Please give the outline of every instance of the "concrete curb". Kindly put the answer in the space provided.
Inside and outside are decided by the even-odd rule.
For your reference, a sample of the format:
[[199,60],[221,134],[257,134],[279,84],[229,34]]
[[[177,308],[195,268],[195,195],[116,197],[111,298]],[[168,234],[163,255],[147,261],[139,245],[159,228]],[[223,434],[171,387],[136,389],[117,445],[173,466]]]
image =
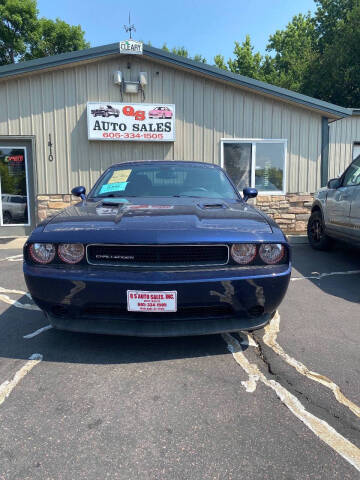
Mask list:
[[287,235],[288,240],[290,244],[291,245],[295,245],[306,244],[310,243],[308,241],[307,235]]

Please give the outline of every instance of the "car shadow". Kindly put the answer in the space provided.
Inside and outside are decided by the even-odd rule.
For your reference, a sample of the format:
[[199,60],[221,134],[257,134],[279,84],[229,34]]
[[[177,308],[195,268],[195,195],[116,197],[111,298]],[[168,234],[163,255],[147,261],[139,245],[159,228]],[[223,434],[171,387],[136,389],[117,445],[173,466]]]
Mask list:
[[[294,245],[292,249],[292,256],[293,270],[292,277],[307,277],[318,288],[330,295],[338,297],[356,303],[360,303],[360,291],[359,287],[360,283],[360,249],[336,242],[329,251],[318,251],[311,248],[310,245]],[[339,272],[355,272],[359,272],[355,274],[348,274],[340,275]],[[325,275],[321,277],[321,274],[329,274],[329,272],[336,275]]]
[[[153,362],[230,354],[220,335],[155,338],[133,337],[78,333],[59,330],[52,328],[28,339],[23,337],[49,324],[42,311],[25,309],[14,306],[8,306],[0,316],[0,363],[2,358],[28,359],[33,353],[41,353],[46,361],[69,363],[102,364],[119,364]],[[23,304],[29,304],[29,297],[23,296],[17,300]]]

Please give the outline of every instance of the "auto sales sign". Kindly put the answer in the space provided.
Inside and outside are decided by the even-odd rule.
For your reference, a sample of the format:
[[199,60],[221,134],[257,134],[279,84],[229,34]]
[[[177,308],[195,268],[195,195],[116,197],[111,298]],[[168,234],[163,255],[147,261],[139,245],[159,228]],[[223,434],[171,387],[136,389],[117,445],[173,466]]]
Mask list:
[[171,104],[143,104],[125,103],[105,102],[97,103],[88,101],[87,108],[88,140],[146,141],[175,141],[175,105]]

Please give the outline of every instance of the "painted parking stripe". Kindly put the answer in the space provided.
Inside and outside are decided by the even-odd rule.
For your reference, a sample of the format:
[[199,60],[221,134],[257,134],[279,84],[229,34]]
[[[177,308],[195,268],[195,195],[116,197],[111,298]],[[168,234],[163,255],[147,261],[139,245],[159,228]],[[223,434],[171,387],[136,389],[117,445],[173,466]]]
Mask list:
[[15,255],[7,257],[3,259],[0,259],[0,262],[5,261],[15,262],[16,261],[22,261],[23,259],[23,254],[18,254],[20,255]]
[[22,295],[26,296],[31,299],[32,298],[29,292],[21,291],[23,290],[11,289],[6,289],[2,287],[0,287],[0,293],[13,293]]
[[38,364],[42,361],[43,357],[40,353],[36,353],[31,355],[25,365],[17,371],[11,381],[6,381],[0,385],[0,405],[7,399],[13,390],[26,375]]
[[360,274],[360,270],[355,270],[351,271],[345,271],[333,272],[323,273],[313,272],[313,275],[301,277],[293,277],[289,280],[293,281],[296,281],[308,279],[314,279],[319,280],[325,277],[331,276],[342,275],[349,275]]
[[248,382],[242,382],[249,393],[255,391],[257,382],[261,381],[266,386],[274,390],[276,394],[283,404],[300,420],[319,438],[339,454],[356,469],[360,472],[360,449],[340,434],[326,422],[320,419],[307,411],[298,399],[280,384],[274,380],[269,380],[259,369],[256,364],[251,364],[244,355],[241,345],[232,335],[226,333],[221,335],[226,343],[228,348],[236,362],[242,367],[249,377]]
[[46,326],[41,328],[29,334],[23,336],[24,339],[30,339],[52,328],[51,324]]
[[316,372],[309,370],[305,365],[286,353],[277,341],[277,335],[280,329],[280,315],[277,311],[276,313],[270,322],[265,328],[265,333],[263,337],[264,343],[274,351],[278,355],[286,361],[290,365],[293,367],[301,374],[312,380],[321,384],[332,391],[337,401],[351,410],[354,414],[360,418],[360,407],[347,398],[341,391],[338,385],[327,377]]
[[36,311],[40,311],[39,307],[37,305],[33,304],[26,303],[22,303],[17,300],[10,298],[8,294],[17,294],[21,295],[26,296],[31,299],[31,297],[29,293],[23,291],[11,289],[6,289],[2,287],[0,287],[0,301],[1,301],[10,305],[23,309]]

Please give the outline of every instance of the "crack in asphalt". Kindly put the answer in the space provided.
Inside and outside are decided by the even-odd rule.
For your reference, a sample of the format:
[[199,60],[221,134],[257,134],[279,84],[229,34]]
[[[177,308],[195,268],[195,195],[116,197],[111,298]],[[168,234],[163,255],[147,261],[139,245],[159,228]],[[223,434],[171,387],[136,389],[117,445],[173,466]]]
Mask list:
[[296,396],[288,390],[279,382],[271,378],[269,379],[260,369],[256,363],[251,363],[249,359],[244,355],[244,347],[232,334],[224,333],[222,337],[237,364],[239,364],[248,376],[249,380],[241,382],[247,392],[251,393],[255,392],[257,383],[259,382],[272,389],[283,404],[320,439],[345,459],[360,472],[360,449],[337,431],[327,422],[308,411]]
[[341,423],[342,427],[346,430],[352,430],[350,431],[360,432],[360,428],[357,427],[351,424],[344,418],[338,415],[333,412],[328,408],[315,402],[309,395],[309,394],[301,390],[295,386],[295,382],[293,382],[288,378],[275,371],[271,363],[271,359],[265,354],[264,350],[264,346],[262,344],[262,338],[258,336],[255,332],[252,332],[252,336],[256,339],[257,345],[255,349],[255,353],[265,367],[268,373],[276,379],[280,384],[288,386],[291,391],[296,394],[300,397],[305,399],[309,404],[318,409],[321,410],[331,417],[334,418]]

